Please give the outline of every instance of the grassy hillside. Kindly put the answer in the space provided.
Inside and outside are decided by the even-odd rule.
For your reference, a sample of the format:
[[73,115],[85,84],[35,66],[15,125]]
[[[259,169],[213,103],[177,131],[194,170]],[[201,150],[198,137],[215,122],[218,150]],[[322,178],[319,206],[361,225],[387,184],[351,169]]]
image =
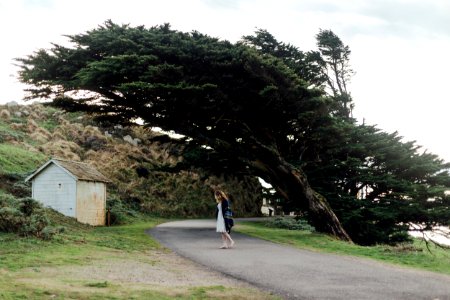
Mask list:
[[192,217],[213,215],[215,208],[212,192],[213,187],[220,186],[230,193],[234,201],[234,210],[238,216],[258,215],[261,200],[258,181],[253,178],[238,178],[219,176],[210,176],[197,169],[173,172],[167,171],[184,159],[179,155],[181,147],[168,141],[162,142],[154,139],[162,134],[139,127],[130,128],[119,126],[100,127],[87,115],[63,112],[53,108],[37,104],[25,106],[0,106],[0,174],[17,174],[21,180],[48,159],[54,157],[86,162],[93,165],[114,182],[107,188],[111,199],[117,199],[137,210],[155,215]]
[[41,164],[45,161],[47,157],[43,154],[38,152],[31,152],[19,146],[10,144],[0,144],[0,170],[5,173],[27,173],[33,171],[37,166]]

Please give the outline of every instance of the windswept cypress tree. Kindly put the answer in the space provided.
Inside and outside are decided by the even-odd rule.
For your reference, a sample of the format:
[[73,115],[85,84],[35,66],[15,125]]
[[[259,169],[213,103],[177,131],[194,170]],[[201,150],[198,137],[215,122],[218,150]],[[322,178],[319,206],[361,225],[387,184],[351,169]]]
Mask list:
[[[347,231],[355,242],[366,245],[381,243],[395,243],[409,240],[408,230],[413,227],[422,232],[433,229],[437,226],[448,226],[450,221],[450,205],[448,191],[450,187],[449,164],[435,155],[424,152],[413,142],[404,142],[397,132],[389,134],[373,126],[359,125],[352,117],[353,102],[347,87],[353,71],[349,68],[350,50],[331,30],[320,30],[316,37],[319,50],[305,53],[294,47],[278,41],[271,34],[264,30],[257,30],[254,36],[244,36],[244,42],[262,53],[280,58],[299,75],[309,69],[312,84],[327,91],[329,102],[329,118],[323,118],[320,126],[315,127],[305,135],[292,135],[289,151],[285,156],[288,161],[304,170],[313,188],[326,197]],[[292,203],[283,203],[286,210],[302,209]]]
[[100,120],[128,123],[140,117],[146,126],[157,126],[186,136],[185,163],[192,163],[213,172],[220,168],[227,172],[258,176],[272,184],[287,210],[299,210],[305,213],[317,230],[363,244],[390,243],[406,240],[409,224],[421,224],[425,230],[437,225],[449,225],[449,197],[444,191],[450,188],[449,166],[433,154],[421,153],[414,143],[404,143],[396,133],[388,134],[372,126],[358,125],[352,117],[353,105],[347,83],[352,72],[349,66],[350,49],[331,31],[323,30],[316,36],[318,51],[304,52],[291,45],[279,42],[267,31],[261,30],[235,44],[210,37],[197,32],[187,33],[172,30],[168,24],[151,28],[123,26],[108,22],[96,29],[69,37],[74,47],[53,46],[51,50],[42,50],[19,60],[21,64],[20,79],[31,85],[29,98],[42,97],[53,99],[53,104],[68,110],[90,111]]
[[108,119],[117,122],[127,122],[140,117],[146,126],[156,126],[168,131],[172,130],[235,160],[241,168],[270,182],[288,202],[296,203],[309,212],[310,220],[317,230],[329,233],[345,240],[350,239],[324,197],[312,189],[302,169],[288,162],[284,157],[290,136],[308,132],[313,128],[320,126],[322,118],[328,118],[327,102],[320,90],[309,88],[309,84],[278,58],[264,55],[247,46],[219,40],[196,32],[186,33],[175,31],[166,25],[149,28],[121,26],[108,21],[102,26],[86,33],[68,37],[75,46],[70,48],[56,45],[49,51],[43,50],[20,60],[22,68],[19,76],[23,82],[32,85],[30,97],[44,97],[54,99],[54,103],[66,109],[89,111],[98,115],[100,119]]

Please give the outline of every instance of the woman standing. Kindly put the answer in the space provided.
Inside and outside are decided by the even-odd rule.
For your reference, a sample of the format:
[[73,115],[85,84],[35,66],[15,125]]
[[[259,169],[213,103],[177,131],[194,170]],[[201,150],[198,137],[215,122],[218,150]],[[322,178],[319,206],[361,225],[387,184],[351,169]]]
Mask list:
[[220,248],[223,249],[232,248],[235,243],[232,239],[230,235],[231,227],[234,225],[233,222],[231,210],[229,205],[229,201],[227,195],[223,191],[217,190],[214,193],[217,204],[216,217],[217,221],[216,226],[216,231],[221,233],[223,243]]

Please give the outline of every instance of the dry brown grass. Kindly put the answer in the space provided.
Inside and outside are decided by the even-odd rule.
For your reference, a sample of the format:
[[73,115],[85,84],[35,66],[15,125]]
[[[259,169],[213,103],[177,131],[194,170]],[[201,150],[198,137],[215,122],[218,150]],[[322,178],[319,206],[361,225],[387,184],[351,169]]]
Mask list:
[[53,134],[58,134],[64,137],[65,137],[66,140],[80,142],[82,139],[82,134],[84,127],[82,124],[78,123],[68,123],[64,122],[64,123],[60,125],[54,130]]
[[39,149],[40,150],[47,155],[54,157],[58,157],[64,159],[72,160],[76,161],[80,161],[79,153],[81,153],[81,147],[76,143],[64,140],[57,140],[55,141],[51,141],[40,146]]
[[20,123],[11,123],[10,126],[11,129],[19,131],[24,131],[25,127],[25,125]]
[[52,140],[56,141],[59,140],[66,140],[66,137],[59,131],[54,131],[52,135]]
[[103,135],[100,131],[98,127],[93,126],[89,125],[85,126],[82,132],[83,136],[103,136]]
[[31,119],[38,120],[43,120],[48,118],[49,117],[48,110],[41,104],[35,103],[33,104],[28,106],[28,107],[30,111],[31,112],[29,116]]
[[29,118],[28,116],[27,123],[27,131],[30,133],[34,132],[36,129],[40,127],[37,123],[34,118],[30,116]]
[[0,118],[4,120],[9,120],[11,116],[11,115],[9,111],[10,110],[4,109],[3,108],[0,112]]
[[30,134],[29,133],[29,137],[36,141],[40,143],[46,143],[48,140],[49,139],[48,136],[45,135],[40,132],[36,131],[35,131]]

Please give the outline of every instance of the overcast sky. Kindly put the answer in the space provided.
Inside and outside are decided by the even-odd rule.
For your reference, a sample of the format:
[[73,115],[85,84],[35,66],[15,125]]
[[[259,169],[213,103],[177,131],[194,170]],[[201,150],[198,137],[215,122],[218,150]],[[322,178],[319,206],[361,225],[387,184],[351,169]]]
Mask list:
[[40,48],[49,48],[51,42],[63,43],[67,40],[62,35],[80,33],[96,27],[108,19],[118,23],[151,26],[169,22],[174,29],[185,31],[197,30],[210,35],[235,42],[245,35],[252,34],[256,28],[268,29],[279,41],[291,43],[303,50],[315,49],[315,36],[320,28],[333,30],[352,50],[351,64],[356,73],[352,80],[350,88],[356,106],[354,116],[389,132],[397,130],[407,140],[415,140],[425,148],[450,162],[450,142],[449,129],[450,97],[448,92],[450,63],[450,0],[243,0],[69,0],[0,0],[0,23],[2,43],[0,50],[0,103],[23,99],[23,87],[17,81],[13,58],[27,55]]

